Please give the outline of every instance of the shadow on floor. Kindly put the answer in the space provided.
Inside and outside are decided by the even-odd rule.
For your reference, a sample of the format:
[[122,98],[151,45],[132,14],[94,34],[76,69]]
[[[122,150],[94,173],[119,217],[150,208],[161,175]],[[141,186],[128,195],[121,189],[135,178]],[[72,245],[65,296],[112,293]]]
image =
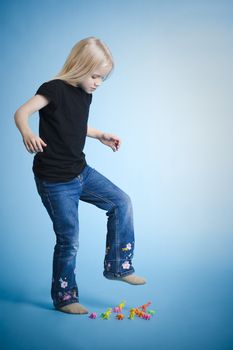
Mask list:
[[21,304],[25,304],[32,305],[36,307],[48,310],[55,310],[53,306],[52,302],[40,300],[37,298],[27,294],[25,292],[21,291],[13,290],[15,291],[9,290],[11,291],[4,290],[0,290],[0,300],[4,302],[7,302]]
[[[3,302],[8,302],[12,303],[21,304],[32,305],[39,308],[48,310],[52,310],[56,311],[54,308],[52,301],[53,300],[49,301],[49,295],[48,298],[41,298],[34,296],[34,297],[31,295],[21,290],[22,291],[13,290],[15,291],[9,290],[10,291],[4,290],[0,290],[0,300]],[[98,298],[100,297],[95,297],[95,293],[93,291],[93,295],[85,293],[85,295],[82,295],[81,298],[80,303],[84,305],[85,306],[99,308],[106,308],[106,305],[111,305],[113,302],[110,297],[109,300],[106,300],[106,297],[102,299]]]

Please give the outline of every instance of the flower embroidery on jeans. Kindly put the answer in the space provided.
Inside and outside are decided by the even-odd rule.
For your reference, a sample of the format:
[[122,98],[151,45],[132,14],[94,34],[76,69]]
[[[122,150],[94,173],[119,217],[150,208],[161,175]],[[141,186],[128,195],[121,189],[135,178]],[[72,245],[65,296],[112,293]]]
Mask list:
[[62,280],[62,278],[60,278],[59,281],[61,284],[61,288],[66,288],[68,284],[67,282]]
[[130,263],[127,261],[125,261],[122,265],[123,268],[125,269],[129,269],[130,267]]
[[78,299],[77,298],[76,288],[73,288],[73,289],[66,292],[58,292],[59,299],[60,303],[62,301],[66,301],[72,299],[70,298],[74,298]]
[[128,243],[126,246],[128,250],[131,250],[132,246],[131,247],[131,243]]
[[62,299],[63,301],[68,300],[72,297],[70,296],[72,295],[65,293]]
[[131,250],[132,246],[131,243],[129,243],[125,246],[127,247],[122,248],[122,251],[126,251]]

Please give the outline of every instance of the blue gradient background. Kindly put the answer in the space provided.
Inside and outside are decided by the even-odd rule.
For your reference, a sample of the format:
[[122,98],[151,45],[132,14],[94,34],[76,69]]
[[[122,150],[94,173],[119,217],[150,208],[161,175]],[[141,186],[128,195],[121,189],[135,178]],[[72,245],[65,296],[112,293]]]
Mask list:
[[[52,349],[137,349],[152,347],[159,350],[232,349],[233,345],[233,282],[232,278],[233,208],[233,151],[232,84],[233,40],[232,1],[120,1],[59,1],[38,1],[2,1],[0,6],[1,34],[1,200],[1,280],[0,291],[1,349],[27,350]],[[33,157],[26,150],[13,119],[14,111],[33,95],[41,83],[55,75],[60,69],[73,45],[81,39],[93,35],[99,37],[109,45],[117,64],[114,73],[93,96],[89,124],[99,129],[119,135],[122,139],[122,148],[116,153],[96,140],[87,138],[85,152],[88,163],[106,176],[130,195],[133,203],[136,241],[134,264],[137,274],[147,276],[148,284],[137,287],[106,280],[102,275],[107,218],[105,212],[80,201],[80,248],[77,259],[77,276],[80,292],[80,302],[87,306],[90,312],[100,313],[126,299],[126,315],[130,307],[141,305],[151,299],[158,314],[149,322],[140,319],[119,321],[90,320],[87,316],[73,316],[54,311],[50,299],[51,265],[55,238],[50,220],[37,194],[31,168]],[[38,113],[30,118],[30,127],[38,133]]]

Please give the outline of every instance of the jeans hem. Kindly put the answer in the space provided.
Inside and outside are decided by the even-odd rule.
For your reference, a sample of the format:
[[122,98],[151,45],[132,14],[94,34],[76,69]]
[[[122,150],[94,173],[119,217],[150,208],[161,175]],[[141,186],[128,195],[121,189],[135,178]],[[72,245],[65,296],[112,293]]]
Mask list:
[[71,299],[67,300],[61,303],[57,304],[53,302],[53,304],[55,308],[56,309],[57,309],[64,306],[74,303],[79,303],[79,300],[77,299]]
[[119,278],[133,274],[135,272],[134,268],[131,268],[129,271],[117,273],[106,271],[103,272],[104,277],[109,278]]

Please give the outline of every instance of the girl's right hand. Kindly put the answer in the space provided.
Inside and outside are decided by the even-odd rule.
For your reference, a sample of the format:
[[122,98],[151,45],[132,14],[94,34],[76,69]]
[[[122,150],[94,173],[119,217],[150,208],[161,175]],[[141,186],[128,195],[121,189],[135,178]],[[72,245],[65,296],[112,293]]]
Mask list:
[[32,153],[43,152],[43,148],[41,147],[46,147],[47,145],[41,138],[30,131],[23,135],[23,141],[26,148],[28,152],[32,154]]

